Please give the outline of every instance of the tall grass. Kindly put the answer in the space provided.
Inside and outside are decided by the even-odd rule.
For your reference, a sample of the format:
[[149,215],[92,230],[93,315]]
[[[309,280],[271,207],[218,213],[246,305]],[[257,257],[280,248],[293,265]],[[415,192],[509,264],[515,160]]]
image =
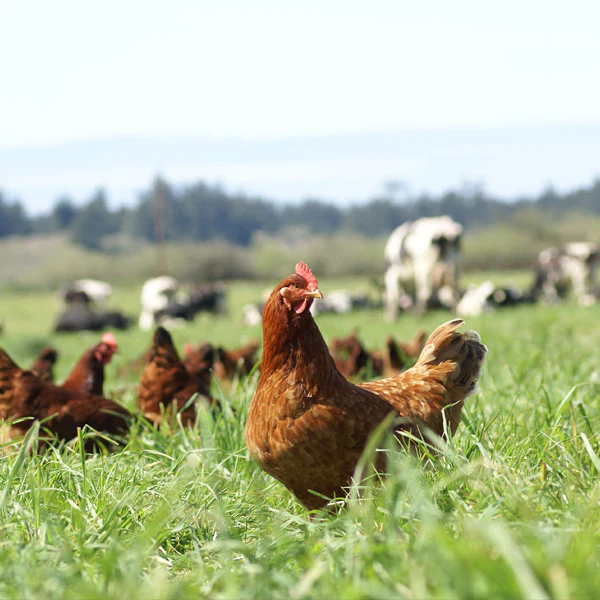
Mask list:
[[[87,456],[79,450],[84,438],[37,454],[29,439],[18,449],[7,448],[0,465],[0,597],[13,598],[331,598],[550,598],[595,597],[600,585],[600,508],[599,371],[600,307],[583,308],[570,304],[558,307],[525,307],[469,319],[467,326],[478,330],[490,350],[478,393],[468,400],[457,436],[436,456],[411,457],[392,449],[389,475],[383,482],[372,476],[358,485],[347,508],[336,515],[307,513],[284,488],[250,462],[244,444],[245,416],[257,379],[236,383],[232,388],[213,386],[226,408],[214,419],[204,412],[193,430],[155,430],[139,422],[133,426],[130,443],[124,450]],[[36,297],[39,323],[50,323],[55,301],[47,294],[32,294],[24,310],[22,294],[4,294],[2,311],[8,327],[0,343],[25,365],[35,357],[31,340],[53,341],[61,353],[60,378],[95,335],[49,336],[47,328],[31,323]],[[408,315],[389,327],[378,310],[338,317],[323,315],[317,319],[326,339],[357,326],[368,347],[381,346],[388,332],[408,338],[418,326],[430,330],[450,315],[432,312],[418,322]],[[176,342],[208,340],[232,345],[260,332],[237,323],[238,306],[253,290],[245,285],[233,290],[230,316],[199,320],[186,330],[174,330]],[[117,336],[122,352],[109,367],[108,386],[111,396],[135,410],[135,381],[116,376],[122,362],[143,352],[150,337],[135,330]],[[133,291],[117,290],[115,295],[134,302]],[[325,279],[320,284],[324,291],[338,284]]]

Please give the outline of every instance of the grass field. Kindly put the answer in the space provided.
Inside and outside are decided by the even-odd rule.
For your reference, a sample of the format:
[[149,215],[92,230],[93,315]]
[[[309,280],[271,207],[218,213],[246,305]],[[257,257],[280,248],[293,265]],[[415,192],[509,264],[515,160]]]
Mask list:
[[[249,461],[243,440],[245,417],[255,381],[219,391],[226,410],[215,420],[203,414],[194,430],[171,434],[139,424],[132,429],[130,444],[120,452],[85,456],[77,443],[53,448],[42,454],[28,451],[27,444],[0,459],[0,597],[5,598],[296,598],[554,598],[595,597],[600,588],[599,379],[600,306],[581,308],[569,303],[559,307],[524,307],[466,320],[468,327],[478,330],[489,349],[479,393],[468,400],[457,435],[438,457],[417,460],[395,451],[384,485],[369,480],[340,515],[312,518],[282,487]],[[6,324],[0,343],[21,365],[29,365],[41,346],[51,341],[59,351],[58,378],[62,378],[84,349],[99,338],[94,334],[50,335],[57,302],[49,293],[4,293],[0,297],[0,313]],[[201,317],[188,329],[173,330],[176,343],[206,340],[234,347],[260,334],[260,329],[240,325],[239,306],[259,298],[263,286],[239,283],[231,286],[230,317]],[[435,311],[418,322],[406,315],[393,326],[385,325],[380,310],[342,316],[321,315],[317,321],[327,340],[357,327],[368,348],[379,347],[390,330],[400,338],[409,338],[419,326],[430,330],[450,315]],[[136,383],[116,376],[122,363],[141,354],[151,337],[134,329],[117,335],[121,351],[107,370],[107,395],[134,409]],[[116,289],[113,303],[135,315],[140,291],[137,287]],[[357,287],[360,281],[320,281],[322,292],[342,286]],[[523,278],[495,275],[494,281]]]

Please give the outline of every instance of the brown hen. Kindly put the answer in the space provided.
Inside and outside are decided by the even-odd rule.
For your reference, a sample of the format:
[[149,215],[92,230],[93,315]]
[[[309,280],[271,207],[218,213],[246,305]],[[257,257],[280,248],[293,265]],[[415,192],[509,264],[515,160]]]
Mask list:
[[228,379],[233,379],[236,374],[244,376],[250,373],[258,361],[256,356],[259,348],[259,343],[257,339],[252,339],[244,346],[231,350],[219,348],[219,358],[224,367],[225,375]]
[[104,367],[111,361],[113,354],[118,352],[118,348],[116,340],[112,333],[105,333],[102,337],[102,341],[89,348],[81,357],[69,374],[61,386],[61,387],[78,391],[86,391],[92,394],[100,396],[103,396],[104,374]]
[[[125,408],[109,399],[94,395],[85,390],[64,388],[42,380],[31,372],[20,369],[3,349],[0,349],[0,418],[9,421],[29,417],[31,418],[12,425],[9,437],[23,435],[30,428],[34,420],[43,421],[43,427],[62,440],[71,440],[77,436],[77,429],[88,425],[99,431],[123,436],[129,432],[128,420],[131,415]],[[95,445],[94,440],[86,444],[86,451]]]
[[[266,303],[263,314],[263,354],[260,379],[250,407],[246,429],[246,441],[251,456],[267,472],[281,482],[309,509],[321,508],[332,498],[344,496],[370,434],[389,414],[401,416],[403,423],[395,426],[395,431],[408,430],[417,435],[430,430],[443,437],[447,430],[454,434],[459,422],[464,399],[475,390],[487,350],[476,332],[457,333],[456,329],[464,322],[460,318],[441,325],[431,335],[415,366],[396,377],[355,385],[347,381],[338,371],[309,309],[315,298],[322,298],[316,279],[304,263],[298,263],[295,273],[276,286]],[[386,466],[379,460],[378,468],[383,470]]]
[[182,362],[188,371],[205,379],[209,387],[212,375],[221,380],[233,380],[236,376],[245,376],[250,373],[258,361],[256,356],[259,346],[258,340],[253,339],[244,346],[229,351],[220,346],[214,346],[209,343],[203,343],[196,349],[189,343],[184,346],[185,357]]
[[416,333],[412,340],[408,342],[396,341],[391,334],[386,340],[386,346],[384,354],[384,372],[386,376],[391,376],[396,375],[405,370],[410,362],[419,356],[425,346],[426,334],[424,330],[420,329]]
[[166,411],[174,412],[180,412],[182,423],[186,426],[192,426],[196,418],[196,409],[192,397],[198,393],[212,407],[219,405],[218,401],[211,398],[209,386],[210,382],[194,373],[188,371],[180,359],[169,333],[162,327],[158,327],[154,335],[150,357],[142,372],[138,389],[138,403],[145,417],[156,425],[161,422]]
[[224,368],[219,359],[219,348],[216,347],[209,343],[202,343],[195,351],[191,344],[185,344],[184,349],[185,357],[182,362],[188,372],[197,376],[205,382],[207,389],[209,389],[213,370],[215,375],[225,377],[225,373]]
[[370,371],[374,375],[378,376],[383,373],[384,363],[383,358],[374,353],[368,352],[358,338],[356,330],[354,330],[346,338],[333,338],[330,347],[330,351],[339,372],[347,378],[352,378]]

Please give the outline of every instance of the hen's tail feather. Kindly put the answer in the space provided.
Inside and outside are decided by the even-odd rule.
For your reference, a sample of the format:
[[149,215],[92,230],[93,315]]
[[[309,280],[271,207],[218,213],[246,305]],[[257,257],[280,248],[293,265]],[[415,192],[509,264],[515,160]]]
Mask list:
[[0,372],[2,373],[7,372],[13,370],[17,370],[21,369],[17,366],[4,349],[0,348]]
[[415,366],[431,366],[449,362],[454,364],[454,369],[449,375],[446,387],[451,387],[463,398],[475,392],[487,351],[486,345],[482,344],[478,333],[471,330],[461,333],[455,331],[465,322],[461,319],[455,319],[437,327],[427,341],[424,348],[419,357]]
[[159,357],[168,362],[172,361],[179,362],[179,356],[175,347],[170,333],[162,327],[158,327],[154,335],[153,340],[152,357]]

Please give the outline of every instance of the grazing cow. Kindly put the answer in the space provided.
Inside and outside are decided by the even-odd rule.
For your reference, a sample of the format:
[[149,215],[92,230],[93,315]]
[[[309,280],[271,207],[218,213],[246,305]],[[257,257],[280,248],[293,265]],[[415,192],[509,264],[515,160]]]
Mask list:
[[473,287],[467,290],[460,300],[457,307],[457,314],[461,316],[478,316],[484,313],[493,311],[495,308],[515,306],[522,304],[531,304],[537,302],[537,294],[532,290],[525,293],[511,286],[499,287],[495,286],[491,281],[486,281],[478,286]]
[[188,301],[190,306],[194,313],[203,312],[209,312],[215,314],[221,314],[226,312],[226,285],[220,282],[215,283],[205,283],[196,287],[190,292]]
[[597,244],[590,242],[573,242],[565,244],[562,248],[551,247],[544,250],[539,254],[537,270],[536,291],[541,294],[550,302],[557,302],[564,294],[568,287],[571,286],[579,304],[585,306],[595,303],[596,299],[595,282],[595,272],[600,259],[600,248]]
[[84,304],[89,306],[92,302],[91,297],[85,292],[71,289],[61,290],[61,295],[65,305],[69,306],[79,304]]
[[139,319],[139,328],[143,331],[147,331],[155,327],[155,321],[154,316],[157,311],[165,309],[174,296],[179,286],[177,280],[169,276],[160,276],[147,280],[143,285],[140,298],[142,310]]
[[68,304],[82,300],[87,303],[93,302],[101,306],[105,306],[108,297],[112,295],[113,290],[110,284],[98,280],[90,279],[81,279],[77,280],[67,287],[61,290],[60,295],[64,302]]
[[460,243],[463,227],[448,216],[441,216],[429,218],[422,218],[412,222],[405,222],[393,231],[385,245],[385,256],[388,266],[385,276],[386,298],[386,315],[389,320],[394,320],[397,315],[398,307],[408,308],[412,307],[412,300],[400,284],[414,285],[416,302],[415,307],[416,314],[422,314],[426,309],[428,304],[441,288],[448,285],[451,290],[451,308],[455,311],[459,296],[459,273]]
[[206,283],[195,288],[187,295],[178,295],[171,298],[165,307],[155,311],[153,315],[154,321],[157,325],[163,323],[164,319],[182,319],[186,321],[192,321],[197,313],[202,312],[210,312],[214,314],[225,312],[225,297],[226,289],[223,283],[210,284]]
[[367,292],[352,292],[345,290],[335,290],[327,293],[326,297],[318,303],[313,303],[310,309],[311,313],[315,315],[322,313],[326,313],[345,314],[358,309],[365,309],[375,307],[370,301]]
[[131,318],[118,311],[94,311],[85,303],[81,302],[77,302],[66,308],[59,316],[54,328],[54,332],[69,332],[89,330],[90,331],[100,331],[106,328],[111,328],[123,330],[128,328],[131,323]]

